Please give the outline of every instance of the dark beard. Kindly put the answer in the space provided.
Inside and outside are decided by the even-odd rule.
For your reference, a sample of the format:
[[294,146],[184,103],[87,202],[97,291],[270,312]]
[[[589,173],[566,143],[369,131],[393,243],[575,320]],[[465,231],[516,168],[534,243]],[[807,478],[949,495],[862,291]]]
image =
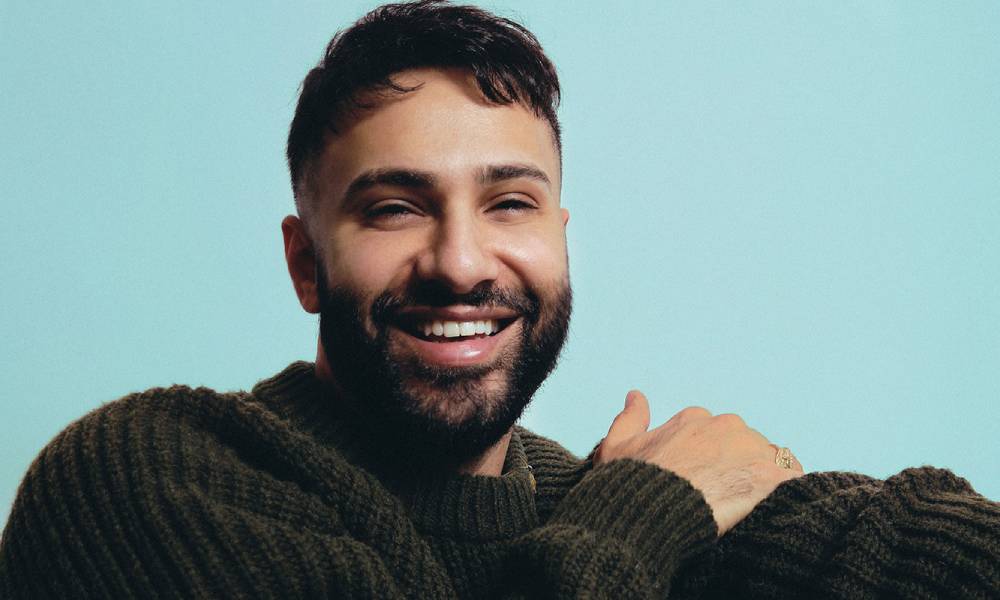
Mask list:
[[[410,468],[451,470],[479,456],[496,443],[520,417],[535,392],[555,366],[567,335],[571,308],[571,290],[567,282],[546,302],[534,293],[483,287],[459,296],[436,285],[425,284],[401,296],[385,291],[370,304],[370,320],[375,329],[374,338],[365,326],[366,317],[361,300],[344,288],[330,289],[322,274],[318,279],[321,342],[335,379],[347,394],[347,406],[373,447],[384,449],[387,457]],[[520,315],[522,324],[518,339],[492,363],[470,367],[438,367],[413,359],[399,361],[391,355],[389,328],[401,307],[462,305],[511,308]],[[502,391],[485,390],[484,377],[502,375]]]

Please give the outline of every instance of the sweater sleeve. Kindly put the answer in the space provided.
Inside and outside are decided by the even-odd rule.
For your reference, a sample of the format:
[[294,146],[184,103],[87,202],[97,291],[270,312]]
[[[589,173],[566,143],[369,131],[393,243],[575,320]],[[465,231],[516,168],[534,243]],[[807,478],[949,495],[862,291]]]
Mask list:
[[975,493],[968,482],[945,470],[926,467],[908,469],[884,481],[850,473],[815,473],[783,484],[742,522],[721,539],[710,559],[691,566],[679,577],[678,598],[780,598],[795,597],[824,598],[1000,598],[1000,505]]
[[[41,452],[22,482],[0,545],[0,598],[252,598],[289,597],[453,598],[458,596],[448,573],[405,515],[405,508],[373,478],[284,425],[272,413],[232,395],[178,387],[139,393],[102,407],[68,427]],[[591,470],[574,486],[542,526],[516,541],[510,593],[548,597],[642,597],[666,589],[677,564],[716,538],[708,506],[687,483],[658,468],[629,460]]]
[[[101,408],[68,427],[45,448],[25,475],[0,544],[0,598],[239,598],[300,597],[455,598],[457,594],[450,575],[408,518],[404,507],[373,478],[282,425],[272,413],[233,397],[220,397],[212,391],[173,388],[134,395]],[[666,591],[675,570],[686,558],[714,543],[715,531],[709,508],[688,483],[653,466],[622,460],[589,471],[561,501],[542,526],[517,539],[510,550],[509,595],[552,597],[651,597]]]
[[590,470],[559,504],[546,524],[522,538],[512,555],[511,596],[549,598],[662,598],[668,594],[674,575],[680,565],[713,547],[718,532],[711,512],[702,495],[685,480],[653,465],[631,460],[617,460]]
[[[446,574],[407,522],[394,517],[399,511],[371,490],[373,483],[305,444],[284,438],[295,434],[277,425],[269,414],[237,401],[220,401],[210,390],[168,389],[127,398],[107,405],[69,426],[40,453],[23,480],[0,544],[0,598],[151,598],[424,597],[447,598],[456,596]],[[340,510],[346,502],[367,507],[362,515]]]

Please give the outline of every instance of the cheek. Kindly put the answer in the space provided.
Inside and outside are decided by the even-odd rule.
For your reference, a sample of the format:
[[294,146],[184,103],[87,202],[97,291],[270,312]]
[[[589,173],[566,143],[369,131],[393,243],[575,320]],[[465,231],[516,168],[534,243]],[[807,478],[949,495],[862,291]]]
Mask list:
[[329,262],[328,276],[332,284],[349,287],[367,297],[372,297],[388,289],[398,287],[406,278],[411,268],[412,260],[406,244],[386,236],[371,235],[369,236],[356,236],[343,243],[333,245]]
[[534,285],[555,281],[561,281],[567,277],[567,263],[565,239],[561,234],[545,231],[534,231],[508,237],[502,244],[503,253],[510,268],[520,276]]

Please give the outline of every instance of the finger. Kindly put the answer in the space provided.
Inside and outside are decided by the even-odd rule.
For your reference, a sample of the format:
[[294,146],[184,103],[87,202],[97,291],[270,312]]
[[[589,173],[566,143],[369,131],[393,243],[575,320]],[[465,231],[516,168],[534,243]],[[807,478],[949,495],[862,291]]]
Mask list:
[[770,446],[774,446],[767,437],[758,430],[758,429],[748,426],[747,430],[755,439],[759,440],[761,444]]
[[713,416],[707,409],[700,407],[687,407],[678,412],[657,429],[669,430],[691,421],[707,419]]
[[614,445],[648,430],[650,420],[648,401],[642,392],[637,390],[632,390],[627,394],[624,408],[615,418],[604,441],[605,444]]
[[[789,451],[790,465],[789,467],[783,467],[783,470],[792,471],[797,476],[805,473],[803,466],[793,452]],[[772,443],[768,443],[768,454],[777,465],[778,462],[778,455],[782,448]]]
[[792,470],[800,474],[805,474],[805,470],[802,464],[793,453],[792,460]]
[[782,481],[785,481],[798,478],[803,476],[805,474],[801,470],[792,468],[793,469],[781,469],[781,473]]

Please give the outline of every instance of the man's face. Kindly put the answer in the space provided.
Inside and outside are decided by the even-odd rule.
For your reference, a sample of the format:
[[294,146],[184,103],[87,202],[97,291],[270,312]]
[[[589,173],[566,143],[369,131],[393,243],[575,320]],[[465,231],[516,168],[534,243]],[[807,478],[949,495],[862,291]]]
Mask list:
[[314,190],[318,199],[311,229],[319,261],[322,344],[335,378],[358,410],[378,431],[405,438],[403,444],[432,449],[459,462],[481,453],[508,430],[555,363],[569,324],[570,301],[565,236],[566,213],[559,207],[560,167],[558,151],[548,124],[519,104],[500,106],[486,103],[470,78],[460,73],[420,69],[397,75],[396,82],[420,89],[388,98],[331,138],[316,167]]

